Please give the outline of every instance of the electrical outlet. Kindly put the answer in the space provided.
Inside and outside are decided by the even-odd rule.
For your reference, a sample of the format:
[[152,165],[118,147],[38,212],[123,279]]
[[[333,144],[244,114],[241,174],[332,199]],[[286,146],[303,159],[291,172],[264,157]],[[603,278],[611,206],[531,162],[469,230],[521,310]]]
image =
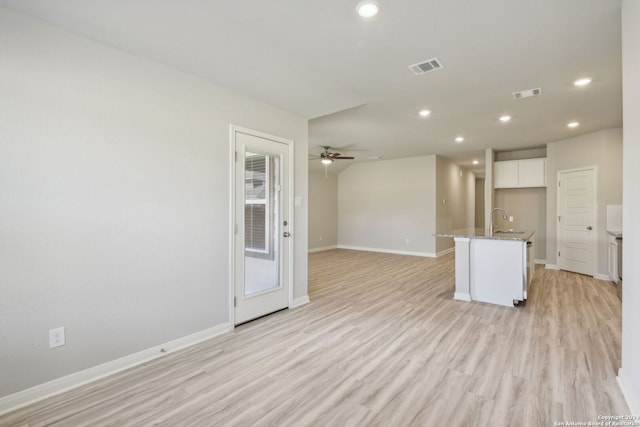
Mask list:
[[508,220],[510,221],[508,222],[514,222],[514,218],[513,216],[509,216]]
[[65,345],[66,342],[65,337],[65,331],[64,327],[60,327],[49,330],[49,348],[52,349],[61,346]]
[[322,235],[320,235],[319,238],[320,241],[324,240],[323,239]]
[[410,243],[410,239],[407,237],[405,240],[406,245],[409,245]]

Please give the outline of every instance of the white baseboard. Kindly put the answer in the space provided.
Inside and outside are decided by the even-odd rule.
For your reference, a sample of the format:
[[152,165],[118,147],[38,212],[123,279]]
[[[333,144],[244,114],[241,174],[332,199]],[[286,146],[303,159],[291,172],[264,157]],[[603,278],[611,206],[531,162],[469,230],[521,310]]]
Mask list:
[[617,380],[631,414],[640,414],[640,401],[639,396],[635,395],[629,379],[624,370],[621,367],[618,372]]
[[199,332],[117,359],[32,387],[4,397],[0,398],[0,415],[10,412],[30,404],[61,393],[133,367],[174,352],[194,345],[233,330],[233,326],[227,322]]
[[374,252],[384,253],[405,255],[425,257],[433,258],[437,257],[435,253],[422,252],[412,251],[407,251],[387,249],[375,248],[363,247],[344,245],[338,245],[338,249],[343,249]]
[[456,293],[458,292],[454,293],[454,300],[456,300],[470,302],[471,300],[470,294],[464,293]]
[[[593,278],[600,280],[608,281],[612,281],[609,275],[605,274],[598,273],[592,276],[595,277]],[[554,264],[545,264],[545,269],[554,270],[560,270],[559,266]],[[538,263],[538,260],[536,260],[536,263]]]
[[312,253],[330,250],[335,249],[339,248],[338,247],[337,245],[331,245],[333,246],[329,246],[314,248],[308,250],[308,253]]
[[305,296],[293,299],[292,304],[288,307],[291,308],[295,308],[309,303],[310,301],[309,297],[310,296],[306,295]]
[[546,264],[546,260],[544,259],[534,259],[534,263],[537,264],[547,265]]

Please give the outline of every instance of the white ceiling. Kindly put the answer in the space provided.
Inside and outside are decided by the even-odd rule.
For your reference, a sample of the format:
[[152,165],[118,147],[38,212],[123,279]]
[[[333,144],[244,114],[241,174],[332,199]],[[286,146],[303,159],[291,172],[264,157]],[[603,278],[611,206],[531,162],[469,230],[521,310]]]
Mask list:
[[[366,162],[371,155],[392,158],[431,154],[445,155],[468,167],[474,158],[482,160],[485,147],[507,150],[540,146],[547,142],[622,125],[620,0],[381,0],[381,14],[367,21],[354,13],[358,0],[325,0],[318,2],[295,0],[109,0],[0,0],[0,4],[52,23],[104,43],[200,77],[308,118],[310,153],[320,153],[322,144],[344,149],[338,151]],[[446,68],[416,77],[407,66],[437,56]],[[511,92],[539,87],[544,91],[540,97],[514,101]],[[582,75],[594,78],[591,86],[576,89],[571,82]],[[507,113],[514,117],[509,124],[499,123],[498,116]],[[433,112],[427,119],[420,118],[416,112],[425,107]],[[353,162],[344,160],[330,166],[335,172]],[[572,119],[581,123],[577,129],[568,129],[565,124]],[[467,139],[460,145],[452,141],[459,134]],[[319,161],[312,161],[312,167],[319,168]]]

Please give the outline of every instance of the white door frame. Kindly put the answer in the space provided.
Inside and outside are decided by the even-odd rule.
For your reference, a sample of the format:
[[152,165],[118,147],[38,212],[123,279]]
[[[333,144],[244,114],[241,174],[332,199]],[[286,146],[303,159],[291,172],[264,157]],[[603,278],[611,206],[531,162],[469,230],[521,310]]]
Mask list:
[[236,224],[235,225],[236,213],[235,180],[236,170],[236,133],[238,132],[274,141],[285,144],[288,149],[288,175],[289,197],[287,203],[290,214],[288,219],[291,236],[289,240],[289,249],[287,257],[288,265],[288,269],[282,273],[287,276],[288,290],[288,307],[291,308],[293,300],[293,278],[294,244],[295,240],[294,229],[294,179],[294,142],[291,140],[235,125],[230,123],[230,140],[229,161],[230,167],[229,178],[229,204],[230,208],[229,223],[229,253],[230,257],[229,264],[229,298],[228,302],[229,312],[229,324],[235,329],[235,308],[234,304],[235,290],[235,278],[236,248],[235,244]]
[[594,188],[593,190],[594,228],[593,233],[589,243],[590,245],[592,254],[593,272],[594,278],[598,273],[598,255],[597,238],[599,230],[598,227],[598,200],[597,196],[598,182],[598,166],[596,165],[577,168],[561,170],[557,171],[556,184],[556,214],[555,218],[556,224],[556,265],[558,269],[563,269],[561,263],[557,256],[557,251],[560,250],[561,230],[558,225],[559,205],[560,193],[559,188],[560,178],[561,174],[566,173],[585,171],[589,170],[593,172],[594,181],[593,179]]

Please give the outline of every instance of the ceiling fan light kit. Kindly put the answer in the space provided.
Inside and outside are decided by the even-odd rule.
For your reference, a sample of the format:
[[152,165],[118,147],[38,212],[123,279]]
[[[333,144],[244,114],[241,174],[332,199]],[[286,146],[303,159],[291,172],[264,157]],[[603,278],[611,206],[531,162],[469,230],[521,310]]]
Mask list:
[[342,160],[346,159],[351,160],[355,158],[351,156],[341,156],[341,154],[337,152],[331,152],[328,150],[332,147],[328,146],[323,146],[324,150],[319,156],[322,164],[326,165],[330,165],[335,159]]
[[364,18],[370,18],[375,16],[379,13],[380,9],[380,4],[376,1],[366,0],[361,2],[356,6],[356,10],[359,15]]

